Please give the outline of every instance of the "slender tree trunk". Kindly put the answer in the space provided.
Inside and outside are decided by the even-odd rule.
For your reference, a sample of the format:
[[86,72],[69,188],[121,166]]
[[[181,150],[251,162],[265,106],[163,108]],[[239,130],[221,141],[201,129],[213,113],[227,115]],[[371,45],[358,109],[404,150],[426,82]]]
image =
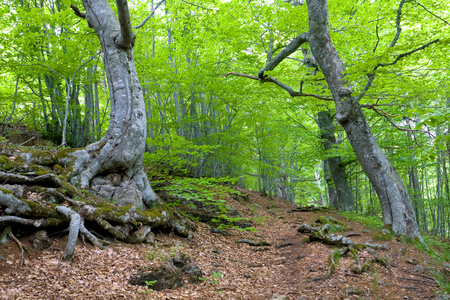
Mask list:
[[327,0],[307,0],[309,23],[309,42],[311,50],[324,75],[334,99],[336,107],[336,118],[344,128],[357,158],[377,193],[383,210],[383,220],[385,224],[392,225],[392,229],[398,234],[402,234],[411,237],[417,237],[421,238],[412,204],[407,191],[399,175],[377,143],[360,106],[352,95],[352,91],[344,80],[345,68],[331,40],[329,33]]

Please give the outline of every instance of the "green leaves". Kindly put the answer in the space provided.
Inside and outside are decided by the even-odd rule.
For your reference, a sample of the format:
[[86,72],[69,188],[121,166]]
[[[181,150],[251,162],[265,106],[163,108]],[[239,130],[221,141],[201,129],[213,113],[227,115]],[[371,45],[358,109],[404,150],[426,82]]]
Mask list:
[[61,0],[67,8],[70,8],[71,2],[71,0]]

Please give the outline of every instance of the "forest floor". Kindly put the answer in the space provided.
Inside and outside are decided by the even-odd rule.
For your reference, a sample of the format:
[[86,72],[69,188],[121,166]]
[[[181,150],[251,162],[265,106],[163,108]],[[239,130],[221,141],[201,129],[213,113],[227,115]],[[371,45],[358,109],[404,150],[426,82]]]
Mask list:
[[[210,232],[210,226],[197,222],[193,241],[188,241],[184,238],[156,232],[156,245],[142,244],[134,245],[114,243],[103,250],[78,244],[72,265],[61,261],[66,239],[52,237],[52,247],[42,252],[33,250],[26,237],[19,238],[29,248],[23,267],[19,268],[21,254],[15,242],[0,245],[0,255],[5,259],[0,259],[0,299],[435,299],[438,288],[428,273],[438,267],[431,258],[415,249],[413,245],[396,241],[382,242],[389,250],[377,251],[379,256],[385,258],[391,265],[387,268],[374,263],[367,272],[357,275],[349,271],[354,260],[349,256],[343,256],[340,264],[330,277],[325,276],[329,266],[329,257],[334,247],[317,242],[307,243],[303,241],[309,235],[298,233],[297,228],[304,223],[311,225],[319,216],[332,216],[348,224],[353,229],[342,234],[358,234],[350,238],[356,242],[370,242],[373,233],[360,224],[346,221],[333,211],[305,212],[292,212],[294,205],[280,199],[269,199],[256,192],[240,190],[248,195],[248,201],[228,199],[228,203],[254,224],[255,232],[231,229],[228,236]],[[129,284],[128,280],[142,267],[154,268],[183,253],[187,254],[191,260],[202,268],[204,281],[197,285],[187,284],[183,287],[173,290],[156,291]],[[257,247],[235,242],[243,238],[258,241],[264,240],[272,246]],[[364,251],[359,255],[370,257],[369,253]]]

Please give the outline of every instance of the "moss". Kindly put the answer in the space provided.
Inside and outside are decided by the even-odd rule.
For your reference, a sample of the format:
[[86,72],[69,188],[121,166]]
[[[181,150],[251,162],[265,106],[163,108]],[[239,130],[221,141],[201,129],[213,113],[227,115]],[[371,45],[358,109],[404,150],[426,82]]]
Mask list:
[[14,194],[10,191],[5,189],[1,189],[0,187],[0,192],[3,192],[5,194]]
[[45,217],[60,218],[61,216],[55,210],[56,205],[45,201],[45,205],[29,200],[22,200],[22,201],[27,203],[30,207],[31,209],[31,213],[27,213],[33,216],[40,217]]
[[15,166],[15,164],[11,161],[9,159],[6,155],[1,155],[0,158],[0,169],[3,171],[8,171],[14,168]]
[[314,223],[317,224],[319,223],[323,225],[328,224],[330,224],[335,230],[333,231],[339,231],[339,232],[352,230],[348,225],[332,217],[329,217],[319,216]]
[[64,170],[62,166],[58,164],[55,164],[53,167],[53,171],[57,174],[62,174]]
[[372,235],[372,240],[377,241],[391,241],[393,237],[392,233],[386,230],[381,230]]

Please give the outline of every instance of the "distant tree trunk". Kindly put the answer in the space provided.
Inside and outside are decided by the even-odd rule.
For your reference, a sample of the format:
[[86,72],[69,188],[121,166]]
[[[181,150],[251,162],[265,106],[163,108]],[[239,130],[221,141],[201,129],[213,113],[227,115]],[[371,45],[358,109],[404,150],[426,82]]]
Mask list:
[[[326,158],[328,163],[336,191],[337,195],[337,199],[336,206],[332,206],[344,211],[350,211],[354,210],[354,200],[351,189],[348,182],[345,167],[341,162],[341,158],[337,156]],[[333,116],[327,111],[322,111],[318,113],[317,122],[321,131],[322,143],[324,146],[326,152],[330,151],[336,147],[335,128],[333,121]]]
[[[139,204],[137,198],[150,206],[157,197],[151,188],[146,174],[143,167],[143,156],[145,149],[147,127],[144,98],[135,67],[132,48],[135,36],[132,31],[127,3],[125,0],[116,0],[119,20],[107,0],[83,0],[87,20],[89,24],[95,31],[101,44],[111,101],[111,107],[109,127],[105,135],[100,141],[90,145],[86,149],[73,153],[77,158],[73,166],[73,171],[70,175],[72,182],[83,188],[89,187],[93,179],[108,173],[114,173],[120,175],[121,183],[114,194],[119,198],[126,199],[124,204],[128,204],[126,198],[132,198],[137,201],[132,204]],[[101,186],[107,181],[103,179],[96,182],[96,186],[101,192]]]
[[338,197],[334,180],[333,179],[329,165],[328,159],[324,159],[323,162],[324,175],[327,186],[328,194],[328,205],[331,207],[338,207]]
[[358,160],[377,193],[382,207],[384,224],[389,224],[396,233],[408,236],[421,238],[412,204],[407,191],[400,177],[377,143],[373,134],[370,129],[360,105],[352,95],[352,90],[348,87],[344,78],[345,70],[344,65],[333,44],[329,33],[327,0],[307,0],[309,24],[309,42],[311,50],[324,75],[336,105],[336,118],[344,128]]

